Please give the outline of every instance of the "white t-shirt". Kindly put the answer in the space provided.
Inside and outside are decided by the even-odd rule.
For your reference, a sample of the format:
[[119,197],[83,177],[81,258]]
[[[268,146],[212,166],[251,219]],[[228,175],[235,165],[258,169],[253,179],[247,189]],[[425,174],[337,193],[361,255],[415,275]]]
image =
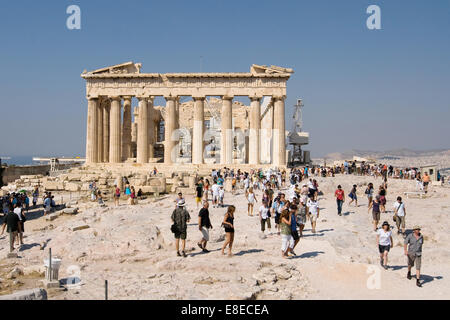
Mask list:
[[222,198],[224,197],[224,193],[225,193],[223,189],[219,189],[219,197]]
[[261,214],[262,219],[268,219],[269,217],[269,209],[271,209],[267,207],[267,209],[264,205],[262,206],[261,206],[259,210]]
[[21,219],[21,215],[22,209],[20,207],[16,207],[18,208],[15,208],[13,212],[19,217],[19,220],[23,220]]
[[307,205],[309,209],[310,214],[315,215],[317,215],[318,214],[319,204],[317,201],[308,200]]
[[219,194],[220,186],[216,184],[214,184],[211,188],[211,190],[214,196],[219,196]]
[[377,232],[379,236],[379,245],[385,246],[389,246],[393,245],[391,243],[390,237],[392,236],[392,232],[391,231],[387,231],[387,232],[383,229],[379,229]]
[[403,216],[405,215],[405,211],[404,210],[405,206],[404,203],[395,202],[393,206],[395,207],[393,208],[397,210],[397,216]]

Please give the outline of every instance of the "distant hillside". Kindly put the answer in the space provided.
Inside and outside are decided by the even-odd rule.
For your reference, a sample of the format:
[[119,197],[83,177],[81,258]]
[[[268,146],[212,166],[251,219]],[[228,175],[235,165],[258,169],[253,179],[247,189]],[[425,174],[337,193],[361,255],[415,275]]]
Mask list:
[[343,152],[330,153],[325,156],[326,159],[340,160],[347,159],[352,159],[354,156],[370,158],[391,160],[392,159],[403,158],[407,157],[409,158],[418,157],[445,156],[450,156],[450,149],[441,149],[421,151],[417,151],[409,149],[403,148],[401,149],[397,149],[385,151],[374,151],[354,150]]

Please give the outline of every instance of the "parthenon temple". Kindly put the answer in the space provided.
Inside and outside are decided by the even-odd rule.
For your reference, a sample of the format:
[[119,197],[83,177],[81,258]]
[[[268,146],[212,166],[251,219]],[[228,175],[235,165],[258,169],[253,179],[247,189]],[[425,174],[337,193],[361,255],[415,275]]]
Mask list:
[[[285,167],[287,162],[285,112],[286,84],[292,73],[292,69],[273,66],[252,65],[249,73],[141,73],[142,64],[130,62],[83,73],[81,77],[85,79],[88,104],[86,150],[86,165],[130,163],[143,166],[161,164],[174,167],[179,164],[202,165],[221,165],[229,167],[237,165]],[[248,97],[251,105],[247,106],[233,98]],[[165,106],[155,106],[155,99],[165,100]],[[138,106],[132,107],[133,98],[137,98]]]

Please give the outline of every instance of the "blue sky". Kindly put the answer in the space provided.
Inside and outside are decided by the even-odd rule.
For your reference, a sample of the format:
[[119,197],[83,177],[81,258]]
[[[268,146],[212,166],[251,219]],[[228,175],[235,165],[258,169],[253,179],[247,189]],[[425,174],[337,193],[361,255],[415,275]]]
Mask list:
[[[287,117],[289,122],[295,100],[300,97],[304,99],[304,129],[310,132],[312,157],[328,153],[356,149],[384,150],[403,147],[417,149],[449,148],[450,92],[450,0],[423,1],[335,0],[300,1],[235,0],[149,1],[140,0],[116,1],[93,0],[89,1],[28,1],[18,0],[0,2],[0,155],[52,155],[85,156],[86,106],[84,83],[80,76],[83,71],[128,61],[143,62],[143,72],[202,72],[247,72],[252,63],[292,67],[296,72],[288,82]],[[368,30],[366,26],[366,8],[372,4],[380,5],[382,15],[382,30]],[[66,8],[73,3],[79,5],[82,13],[82,30],[66,29]],[[200,55],[204,59],[201,68]]]

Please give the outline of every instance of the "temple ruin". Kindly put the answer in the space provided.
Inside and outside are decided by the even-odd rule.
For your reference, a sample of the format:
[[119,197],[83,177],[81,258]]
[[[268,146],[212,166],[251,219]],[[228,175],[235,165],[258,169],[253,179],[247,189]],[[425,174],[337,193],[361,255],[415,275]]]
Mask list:
[[[86,149],[86,165],[105,164],[109,165],[132,164],[151,167],[156,166],[173,168],[178,165],[205,166],[212,165],[261,167],[267,165],[273,167],[285,167],[287,163],[285,112],[286,84],[293,72],[292,69],[273,66],[252,65],[249,73],[141,73],[142,65],[130,62],[83,73],[81,77],[86,80],[86,90],[88,105]],[[251,102],[248,106],[232,99],[243,96],[249,98]],[[155,97],[164,97],[166,106],[155,106]],[[139,100],[138,107],[132,107],[133,96]]]

